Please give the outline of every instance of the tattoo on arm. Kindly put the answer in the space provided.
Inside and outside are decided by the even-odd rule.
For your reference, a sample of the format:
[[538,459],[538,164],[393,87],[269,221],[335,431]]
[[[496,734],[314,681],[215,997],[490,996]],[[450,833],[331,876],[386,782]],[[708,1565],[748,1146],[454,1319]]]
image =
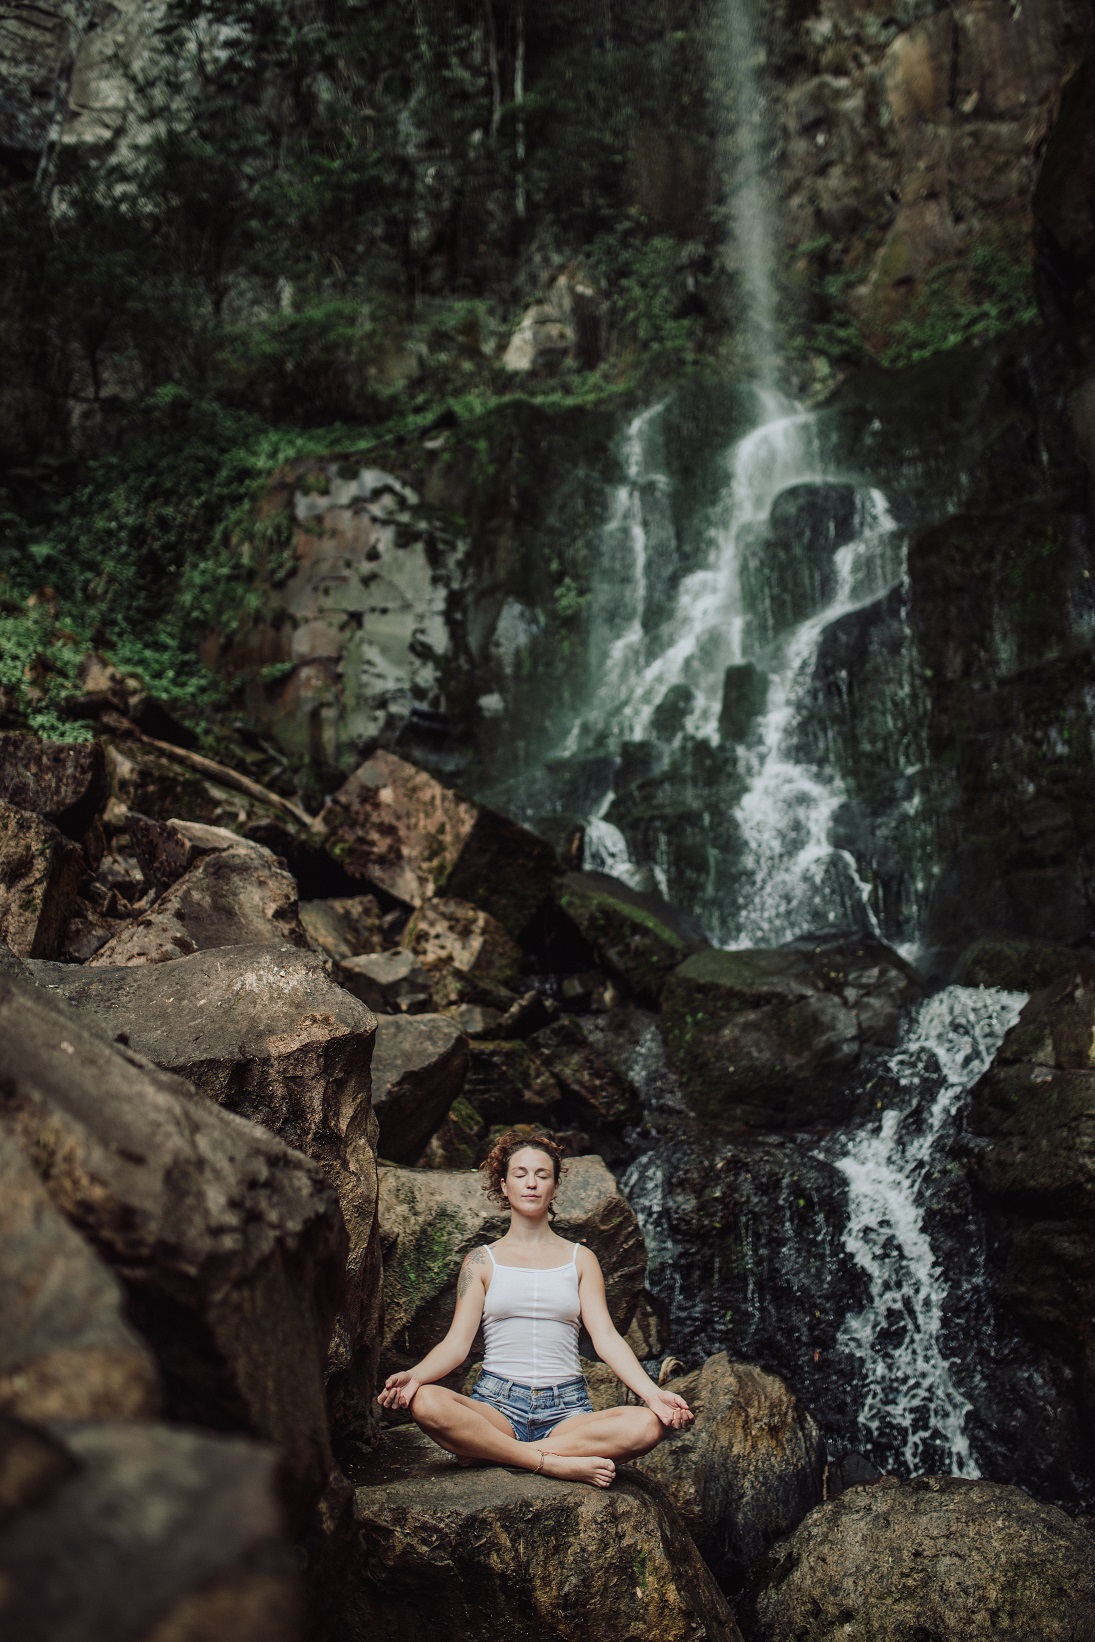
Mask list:
[[474,1279],[473,1268],[481,1266],[485,1263],[483,1251],[477,1248],[469,1253],[465,1258],[462,1266],[458,1282],[457,1299],[461,1299],[469,1289]]

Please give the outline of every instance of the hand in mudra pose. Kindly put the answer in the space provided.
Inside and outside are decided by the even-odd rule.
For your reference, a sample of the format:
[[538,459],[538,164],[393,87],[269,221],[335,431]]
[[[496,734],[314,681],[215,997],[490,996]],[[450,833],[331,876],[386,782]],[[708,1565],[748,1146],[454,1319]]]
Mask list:
[[[440,1445],[464,1461],[487,1461],[607,1488],[615,1476],[615,1461],[633,1459],[653,1448],[669,1430],[684,1430],[694,1418],[684,1399],[655,1385],[611,1322],[599,1263],[591,1251],[558,1237],[550,1227],[551,1206],[559,1185],[562,1149],[546,1135],[529,1140],[512,1134],[502,1136],[483,1166],[489,1195],[510,1207],[510,1229],[494,1246],[475,1249],[463,1261],[452,1324],[444,1340],[411,1369],[389,1376],[377,1399],[383,1408],[409,1409],[416,1423]],[[577,1352],[579,1324],[584,1325],[599,1356],[644,1404],[593,1412]],[[435,1384],[464,1362],[481,1321],[486,1342],[484,1368],[470,1398]]]

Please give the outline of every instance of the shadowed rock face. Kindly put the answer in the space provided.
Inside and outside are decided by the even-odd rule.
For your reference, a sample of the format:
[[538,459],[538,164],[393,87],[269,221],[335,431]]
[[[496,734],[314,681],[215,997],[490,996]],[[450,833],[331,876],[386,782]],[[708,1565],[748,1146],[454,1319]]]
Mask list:
[[800,1522],[809,1510],[822,1501],[825,1451],[816,1422],[782,1381],[749,1364],[736,1363],[719,1353],[696,1372],[670,1382],[667,1388],[685,1398],[696,1417],[693,1426],[668,1438],[636,1464],[666,1490],[707,1562],[721,1580],[737,1582],[743,1570]]
[[709,1121],[773,1128],[789,1127],[848,1115],[847,1077],[865,1046],[895,1045],[902,1010],[922,990],[914,971],[895,952],[870,938],[831,939],[770,950],[700,952],[686,961],[668,978],[662,1003],[666,1042],[686,1096],[698,1116]]
[[11,1638],[69,1638],[73,1642],[98,1642],[113,1636],[135,1642],[230,1637],[240,1642],[294,1642],[299,1635],[300,1605],[297,1581],[277,1502],[276,1454],[252,1443],[145,1424],[74,1424],[33,1426],[0,1422],[0,1475],[31,1475],[31,1486],[12,1499],[6,1486],[0,1516],[0,1631]]
[[[385,1167],[380,1170],[380,1217],[385,1289],[385,1358],[382,1373],[411,1365],[442,1338],[450,1323],[461,1261],[470,1250],[504,1235],[510,1214],[489,1202],[478,1171],[417,1170]],[[603,1266],[610,1312],[619,1331],[626,1333],[642,1291],[647,1253],[633,1213],[601,1159],[590,1156],[568,1160],[556,1204],[555,1230],[561,1237],[589,1245]]]
[[40,990],[0,976],[0,1115],[36,1166],[51,1200],[127,1285],[131,1318],[155,1349],[164,1377],[167,1412],[180,1419],[247,1431],[274,1440],[282,1451],[290,1495],[296,1512],[305,1513],[323,1486],[331,1462],[321,1374],[344,1279],[347,1239],[335,1195],[315,1165],[258,1126],[222,1111],[180,1079],[158,1070],[88,1027],[83,1017]]
[[376,1480],[356,1491],[355,1517],[360,1547],[352,1575],[351,1619],[340,1633],[340,1642],[383,1636],[391,1642],[416,1642],[441,1633],[457,1642],[493,1642],[498,1636],[518,1635],[526,1642],[602,1642],[605,1636],[636,1642],[741,1642],[735,1620],[675,1511],[661,1492],[633,1471],[622,1471],[609,1491],[494,1468],[464,1469],[414,1428],[388,1433],[379,1454]]
[[79,849],[65,838],[53,824],[39,816],[0,800],[0,938],[21,958],[52,958],[59,952],[65,924],[74,909],[82,861]]
[[0,797],[6,802],[35,813],[52,822],[70,838],[79,839],[88,831],[106,797],[105,761],[101,742],[53,742],[29,733],[0,734]]
[[655,1006],[669,974],[691,953],[708,944],[697,923],[655,895],[638,893],[603,872],[568,873],[559,889],[558,902],[600,958],[630,986],[641,1001]]
[[0,1408],[27,1419],[116,1419],[150,1417],[158,1411],[160,1399],[159,1377],[150,1350],[126,1321],[124,1292],[118,1280],[60,1214],[12,1135],[0,1126],[0,1382]]
[[[1083,1471],[1095,1473],[1095,1154],[1095,1072],[1091,1060],[1095,1031],[1095,981],[1086,965],[1032,997],[1002,1046],[996,1061],[973,1092],[968,1126],[974,1138],[973,1180],[987,1219],[989,1269],[999,1304],[1038,1353],[1064,1381],[1065,1396],[1075,1411]],[[1071,1478],[1061,1477],[1058,1487],[1067,1496]]]
[[337,1430],[366,1434],[371,1427],[372,1391],[380,1343],[380,1259],[376,1217],[376,1134],[370,1106],[370,1065],[377,1022],[364,1005],[331,981],[329,962],[313,952],[267,945],[226,947],[159,964],[116,969],[33,965],[34,978],[81,1012],[111,1038],[119,1039],[164,1069],[184,1077],[221,1106],[259,1124],[318,1163],[338,1196],[349,1238],[346,1286],[335,1322],[328,1357],[328,1400]]
[[906,1483],[888,1477],[873,1485],[854,1487],[811,1513],[788,1540],[772,1550],[752,1575],[742,1621],[754,1642],[819,1642],[837,1635],[851,1642],[919,1642],[927,1636],[934,1642],[1076,1642],[1095,1633],[1095,1567],[1089,1533],[1055,1507],[1032,1499],[1017,1488],[953,1478],[922,1478]]
[[469,1060],[467,1039],[453,1020],[441,1015],[385,1016],[378,1020],[373,1061],[373,1101],[379,1125],[379,1149],[382,1156],[398,1163],[415,1163],[463,1089]]

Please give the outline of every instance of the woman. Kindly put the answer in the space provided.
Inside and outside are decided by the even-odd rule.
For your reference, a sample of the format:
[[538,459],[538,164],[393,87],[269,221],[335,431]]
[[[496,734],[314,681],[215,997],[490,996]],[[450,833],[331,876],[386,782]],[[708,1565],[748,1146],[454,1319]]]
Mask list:
[[[549,1226],[561,1173],[562,1147],[544,1134],[530,1139],[511,1133],[501,1137],[482,1166],[488,1196],[511,1209],[509,1230],[497,1243],[472,1250],[462,1264],[452,1325],[444,1339],[414,1368],[389,1376],[377,1400],[388,1409],[406,1408],[430,1438],[465,1462],[486,1461],[605,1488],[612,1484],[616,1460],[630,1460],[652,1449],[670,1429],[685,1428],[694,1418],[683,1398],[658,1388],[610,1321],[600,1264],[589,1249],[564,1241]],[[597,1354],[646,1405],[593,1412],[578,1355],[579,1322],[584,1324]],[[482,1320],[486,1347],[483,1370],[470,1398],[436,1385],[464,1362]]]

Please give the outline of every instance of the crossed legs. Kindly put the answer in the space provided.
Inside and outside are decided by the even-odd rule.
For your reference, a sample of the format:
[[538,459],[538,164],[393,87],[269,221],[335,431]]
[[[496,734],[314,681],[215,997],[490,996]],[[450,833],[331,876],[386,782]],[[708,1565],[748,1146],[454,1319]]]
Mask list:
[[409,1406],[414,1420],[438,1445],[465,1461],[479,1460],[543,1473],[563,1480],[582,1481],[606,1488],[614,1478],[616,1460],[630,1460],[652,1449],[666,1432],[657,1417],[646,1407],[620,1407],[600,1412],[577,1414],[558,1424],[541,1443],[520,1443],[504,1414],[489,1405],[432,1384],[420,1387]]

